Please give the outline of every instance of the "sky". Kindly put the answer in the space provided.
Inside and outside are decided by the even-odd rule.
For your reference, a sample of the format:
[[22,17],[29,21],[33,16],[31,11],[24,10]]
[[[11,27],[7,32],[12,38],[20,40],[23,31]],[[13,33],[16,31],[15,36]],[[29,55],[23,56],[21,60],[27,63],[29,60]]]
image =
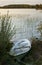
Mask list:
[[42,0],[0,0],[0,6],[12,4],[42,4]]

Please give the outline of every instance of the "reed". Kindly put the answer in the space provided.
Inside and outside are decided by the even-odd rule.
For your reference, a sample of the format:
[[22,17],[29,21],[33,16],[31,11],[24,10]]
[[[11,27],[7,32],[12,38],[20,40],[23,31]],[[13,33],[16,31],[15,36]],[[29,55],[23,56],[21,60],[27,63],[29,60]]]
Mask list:
[[11,41],[10,41],[15,34],[16,33],[15,26],[12,27],[14,28],[11,27],[12,21],[11,22],[11,18],[7,13],[7,15],[0,17],[0,61],[1,59],[0,63],[4,61],[5,58],[6,60],[7,56],[7,52],[9,52],[11,47],[12,47]]

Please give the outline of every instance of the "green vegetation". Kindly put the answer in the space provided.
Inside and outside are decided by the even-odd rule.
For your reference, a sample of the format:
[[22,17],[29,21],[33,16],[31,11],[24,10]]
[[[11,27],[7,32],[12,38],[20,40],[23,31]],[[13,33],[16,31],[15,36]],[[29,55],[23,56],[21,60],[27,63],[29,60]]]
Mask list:
[[11,21],[10,15],[9,17],[7,13],[7,15],[3,17],[0,17],[0,65],[5,61],[6,61],[6,60],[8,57],[8,51],[9,53],[11,46],[12,48],[12,43],[10,41],[12,38],[14,34],[15,36],[15,27],[12,28],[11,25],[12,22]]

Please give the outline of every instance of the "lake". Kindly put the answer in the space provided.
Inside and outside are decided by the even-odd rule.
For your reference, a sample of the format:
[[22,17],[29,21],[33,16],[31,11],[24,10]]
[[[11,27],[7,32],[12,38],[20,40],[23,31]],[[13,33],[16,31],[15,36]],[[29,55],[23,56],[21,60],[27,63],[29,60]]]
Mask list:
[[8,13],[6,12],[9,11],[9,15],[10,15],[12,19],[12,23],[14,24],[16,29],[16,33],[12,40],[14,41],[15,39],[17,41],[19,39],[23,39],[21,38],[25,39],[23,38],[29,39],[33,36],[39,38],[40,38],[40,34],[37,30],[37,26],[41,23],[42,23],[42,10],[30,9],[0,9],[0,15],[4,15]]

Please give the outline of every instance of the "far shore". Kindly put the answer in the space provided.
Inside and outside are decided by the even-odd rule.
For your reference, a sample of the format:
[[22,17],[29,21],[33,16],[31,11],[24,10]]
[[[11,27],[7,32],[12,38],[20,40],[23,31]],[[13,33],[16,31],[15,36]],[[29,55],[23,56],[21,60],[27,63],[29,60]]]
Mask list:
[[0,6],[0,9],[17,9],[15,8],[19,9],[23,9],[21,8],[26,9],[35,9],[40,10],[38,9],[42,10],[42,4],[38,5],[40,4],[33,5],[25,4],[18,4],[16,5],[12,4],[10,5]]

